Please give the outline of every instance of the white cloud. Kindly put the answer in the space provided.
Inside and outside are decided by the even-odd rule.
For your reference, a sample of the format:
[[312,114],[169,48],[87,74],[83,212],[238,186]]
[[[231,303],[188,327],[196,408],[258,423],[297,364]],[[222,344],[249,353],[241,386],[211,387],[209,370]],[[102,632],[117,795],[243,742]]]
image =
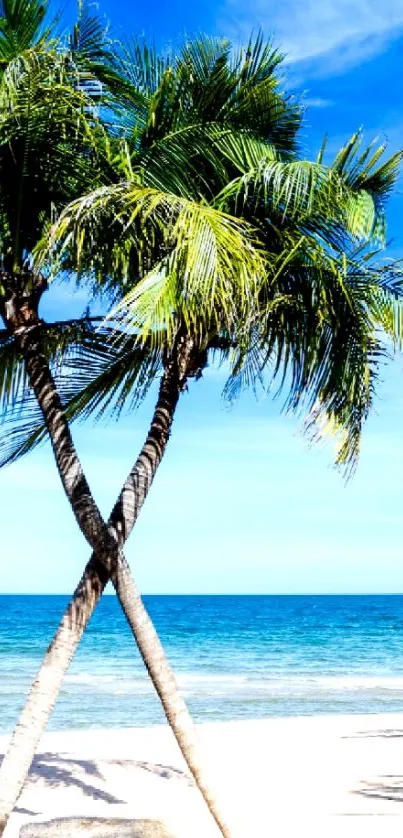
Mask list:
[[322,98],[313,98],[307,97],[304,99],[304,103],[307,107],[314,108],[325,108],[332,107],[334,103],[330,100]]
[[334,72],[344,66],[356,63],[381,50],[387,41],[396,37],[403,31],[403,3],[399,0],[384,0],[383,4],[375,0],[286,0],[277,4],[268,4],[266,0],[252,0],[247,6],[239,0],[224,0],[218,25],[220,31],[243,38],[254,28],[262,26],[266,34],[274,36],[275,41],[288,56],[290,63],[326,58],[328,66],[322,68],[328,72]]

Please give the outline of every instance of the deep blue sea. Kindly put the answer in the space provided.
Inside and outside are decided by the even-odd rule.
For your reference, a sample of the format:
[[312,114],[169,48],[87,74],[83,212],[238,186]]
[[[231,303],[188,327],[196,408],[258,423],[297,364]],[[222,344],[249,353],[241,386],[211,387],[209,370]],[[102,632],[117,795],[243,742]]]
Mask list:
[[[189,707],[197,721],[227,720],[315,714],[393,712],[403,711],[403,596],[145,596],[145,602],[158,630]],[[110,596],[102,598],[67,676],[50,724],[50,729],[149,725],[163,721],[162,713],[116,599]],[[67,602],[64,596],[0,596],[0,731],[12,730],[29,687]]]

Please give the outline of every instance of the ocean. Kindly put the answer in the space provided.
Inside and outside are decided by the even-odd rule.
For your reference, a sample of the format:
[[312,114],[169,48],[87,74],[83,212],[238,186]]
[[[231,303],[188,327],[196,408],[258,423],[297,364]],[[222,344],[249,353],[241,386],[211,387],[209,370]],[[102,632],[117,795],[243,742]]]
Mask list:
[[[316,714],[393,712],[403,711],[403,596],[145,596],[145,602],[159,633],[188,705],[196,721],[219,721]],[[66,678],[48,729],[122,727],[148,725],[163,722],[163,715],[115,597],[107,596],[101,600]],[[0,732],[9,732],[14,726],[32,680],[68,600],[65,596],[17,596],[0,596]]]

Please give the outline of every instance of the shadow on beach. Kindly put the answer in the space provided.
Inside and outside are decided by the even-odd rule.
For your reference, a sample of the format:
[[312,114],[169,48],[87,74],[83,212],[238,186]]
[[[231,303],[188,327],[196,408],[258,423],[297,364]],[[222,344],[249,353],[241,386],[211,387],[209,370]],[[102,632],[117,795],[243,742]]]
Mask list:
[[347,735],[341,737],[341,739],[371,738],[403,738],[403,729],[380,729],[382,730],[368,731],[358,731],[355,733]]
[[[101,801],[110,804],[126,804],[127,800],[117,797],[98,786],[96,782],[105,783],[106,779],[99,766],[95,761],[43,752],[35,756],[29,774],[29,780],[34,782],[42,780],[49,789],[64,788],[78,788],[83,795],[97,801]],[[99,761],[106,767],[119,767],[123,769],[144,771],[158,778],[169,780],[178,780],[192,786],[193,782],[189,775],[185,772],[172,766],[139,760],[107,759]],[[35,812],[22,808],[18,810],[20,814],[36,815]],[[3,758],[1,754],[0,765]]]
[[386,800],[403,803],[403,775],[381,775],[378,779],[373,781],[364,783],[361,789],[355,791],[354,793],[370,799]]

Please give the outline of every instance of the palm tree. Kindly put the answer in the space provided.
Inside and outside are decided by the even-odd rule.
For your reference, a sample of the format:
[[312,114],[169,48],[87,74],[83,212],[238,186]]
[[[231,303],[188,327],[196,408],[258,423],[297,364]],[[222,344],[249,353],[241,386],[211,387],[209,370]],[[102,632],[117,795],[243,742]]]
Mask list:
[[[353,180],[339,158],[328,171],[321,162],[300,164],[292,159],[299,116],[295,107],[286,103],[278,93],[272,73],[278,59],[259,43],[249,48],[235,69],[230,66],[228,46],[204,43],[186,47],[175,68],[153,61],[153,73],[142,61],[142,82],[152,79],[153,91],[137,90],[131,121],[126,117],[126,140],[107,167],[109,182],[66,208],[52,229],[52,247],[61,246],[61,267],[77,267],[123,300],[116,317],[129,308],[135,337],[124,333],[113,366],[106,364],[100,341],[84,329],[89,353],[97,342],[102,373],[81,392],[66,393],[67,412],[73,416],[108,397],[108,387],[124,396],[135,384],[143,392],[159,367],[163,370],[160,395],[147,441],[106,526],[102,522],[77,458],[49,368],[49,353],[30,300],[19,308],[30,313],[29,325],[7,321],[6,347],[20,350],[50,434],[63,484],[81,528],[95,551],[49,652],[3,768],[10,782],[3,796],[4,821],[21,787],[16,780],[15,763],[21,741],[28,756],[22,764],[24,774],[76,645],[110,574],[174,729],[193,771],[208,797],[183,704],[173,702],[175,683],[165,669],[161,651],[120,551],[136,519],[165,448],[176,404],[188,377],[199,375],[210,351],[218,350],[233,357],[231,387],[242,381],[242,376],[260,374],[275,357],[275,371],[293,361],[292,401],[297,404],[304,392],[321,404],[323,410],[351,431],[353,410],[360,415],[353,428],[359,429],[370,400],[360,390],[361,372],[372,368],[368,346],[375,324],[393,312],[389,302],[387,275],[344,255],[345,240],[370,239],[380,216],[376,201],[396,168],[396,160],[389,162],[369,184],[362,160]],[[341,347],[340,317],[349,312],[360,361],[351,371],[350,339]],[[254,245],[255,232],[244,222],[222,212],[223,208],[244,217],[259,230],[259,250]],[[133,80],[127,78],[119,99],[127,104]],[[220,815],[215,814],[223,834],[229,834]],[[113,166],[118,176],[110,183]],[[225,82],[226,96],[218,98]]]
[[[196,779],[223,834],[230,834],[208,788],[196,751],[197,745],[191,721],[183,702],[179,697],[162,649],[121,553],[124,535],[135,522],[127,498],[139,483],[143,492],[150,481],[169,433],[171,406],[177,400],[183,376],[175,356],[169,363],[148,440],[114,511],[113,521],[105,525],[93,499],[74,446],[50,368],[48,350],[53,358],[62,350],[60,334],[68,347],[65,322],[47,336],[54,339],[47,345],[39,315],[39,303],[48,283],[44,274],[32,268],[32,253],[38,238],[45,233],[51,219],[51,210],[59,206],[100,173],[98,143],[103,150],[104,174],[109,175],[108,145],[85,94],[88,79],[72,64],[71,57],[43,51],[42,42],[40,48],[27,50],[5,68],[1,82],[3,123],[2,168],[5,177],[2,198],[2,244],[4,268],[1,275],[1,312],[5,325],[5,346],[23,359],[25,371],[42,411],[52,443],[61,479],[81,529],[95,553],[71,609],[66,617],[62,659],[53,654],[53,669],[48,666],[36,692],[37,699],[46,681],[45,707],[54,693],[61,661],[66,662],[91,612],[81,608],[83,591],[93,606],[110,575],[137,638],[147,666],[162,695],[164,707]],[[174,213],[191,224],[190,232],[202,223],[209,225],[228,279],[240,268],[254,275],[260,267],[261,261],[243,224],[216,211],[163,193],[159,199],[167,206],[172,203]],[[13,747],[3,764],[3,828],[18,788],[13,760],[18,753],[18,772],[25,771],[17,745],[22,742],[29,762],[45,720],[44,704],[27,710],[13,740]],[[11,184],[17,179],[20,189],[12,191]],[[151,453],[154,460],[151,470],[148,465]],[[43,176],[37,177],[39,165]]]

